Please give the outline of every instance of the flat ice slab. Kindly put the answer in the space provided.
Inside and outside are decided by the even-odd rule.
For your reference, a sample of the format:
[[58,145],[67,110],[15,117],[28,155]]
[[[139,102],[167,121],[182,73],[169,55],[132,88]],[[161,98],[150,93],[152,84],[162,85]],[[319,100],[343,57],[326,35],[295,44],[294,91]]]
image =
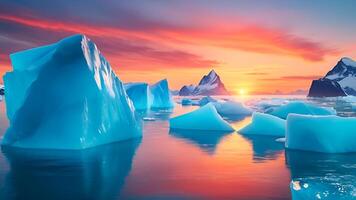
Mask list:
[[176,117],[170,119],[170,128],[172,129],[191,130],[204,130],[215,131],[230,132],[234,131],[234,130],[230,124],[224,120],[222,118],[217,112],[214,106],[210,103],[208,103],[208,104],[193,111]]
[[247,135],[262,135],[279,136],[284,137],[285,135],[285,127],[286,123],[285,120],[279,118],[268,114],[256,112],[254,112],[252,116],[252,120],[251,123],[246,126],[238,131],[239,133]]
[[309,104],[299,101],[294,101],[282,106],[275,108],[271,111],[268,113],[280,118],[285,119],[287,118],[288,114],[293,113],[297,114],[314,115],[335,115],[336,113],[335,109],[331,108],[315,106],[316,105]]
[[132,103],[127,96],[122,83],[112,70],[110,65],[99,51],[96,45],[86,37],[82,35],[75,35],[50,45],[11,54],[11,59],[13,67],[13,71],[7,73],[4,77],[4,82],[7,89],[6,100],[7,114],[10,124],[2,142],[3,145],[25,148],[60,149],[82,149],[141,136],[141,126],[135,115]]
[[326,153],[339,153],[356,152],[356,129],[355,131],[356,123],[356,117],[323,116],[314,116],[306,115],[290,114],[287,119],[286,144],[285,142],[286,148],[293,149],[309,151],[321,152]]
[[243,105],[242,103],[230,100],[222,102],[214,102],[213,104],[220,115],[224,116],[235,115],[246,115],[244,116],[250,115],[252,114],[252,110]]

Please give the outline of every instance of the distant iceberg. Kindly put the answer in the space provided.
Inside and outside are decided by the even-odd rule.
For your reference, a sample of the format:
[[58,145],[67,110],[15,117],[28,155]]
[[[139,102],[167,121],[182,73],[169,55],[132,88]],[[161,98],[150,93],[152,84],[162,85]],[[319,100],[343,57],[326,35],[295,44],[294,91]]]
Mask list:
[[181,103],[183,106],[188,105],[192,105],[192,103],[193,103],[191,99],[187,98],[183,98],[181,101]]
[[252,114],[252,110],[243,105],[242,103],[230,100],[222,102],[214,102],[213,104],[220,115],[224,116],[239,115],[250,115]]
[[122,83],[112,70],[109,64],[99,51],[94,43],[82,35],[75,35],[50,45],[15,53],[10,55],[14,71],[6,73],[4,77],[5,88],[7,88],[6,97],[7,114],[10,125],[2,141],[2,145],[26,148],[63,149],[82,149],[113,142],[141,136],[141,123],[136,119],[134,108],[125,91]]
[[282,106],[272,109],[269,113],[269,114],[276,116],[280,118],[285,119],[287,118],[288,114],[293,113],[297,114],[314,115],[335,115],[336,113],[335,109],[331,108],[324,107],[320,107],[310,104],[305,103],[300,101],[294,101]]
[[146,110],[150,108],[152,104],[153,98],[149,88],[149,85],[146,83],[127,83],[129,84],[125,84],[125,89],[127,94],[133,103],[136,110]]
[[196,110],[170,119],[170,128],[172,129],[185,130],[200,130],[215,131],[230,132],[234,131],[234,130],[230,124],[224,120],[222,118],[217,112],[214,106],[210,103]]
[[209,96],[204,96],[206,97],[201,98],[198,103],[200,106],[203,106],[211,102],[217,102],[217,100]]
[[352,117],[326,116],[314,116],[306,115],[290,114],[287,119],[286,142],[286,148],[293,149],[311,151],[327,153],[337,153],[356,152],[356,147],[355,143],[356,139],[355,128],[356,122],[356,118]]
[[243,128],[238,131],[239,133],[247,135],[262,135],[279,136],[284,137],[285,135],[285,128],[286,124],[285,120],[279,118],[271,115],[257,112],[254,112],[252,116],[252,122]]
[[152,101],[152,108],[173,108],[174,106],[174,102],[170,91],[169,88],[167,79],[164,79],[158,82],[153,85],[151,85],[150,89],[152,96],[153,100]]

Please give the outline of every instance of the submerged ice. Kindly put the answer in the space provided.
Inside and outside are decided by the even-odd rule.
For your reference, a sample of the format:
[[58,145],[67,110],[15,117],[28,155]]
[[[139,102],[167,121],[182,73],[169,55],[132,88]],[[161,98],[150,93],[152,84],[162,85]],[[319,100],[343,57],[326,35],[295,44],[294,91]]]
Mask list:
[[122,83],[111,69],[110,65],[98,50],[95,44],[83,35],[75,35],[50,45],[15,53],[10,56],[12,61],[13,71],[7,73],[4,77],[4,82],[7,89],[6,98],[7,115],[10,122],[10,125],[3,139],[3,145],[25,148],[70,149],[81,149],[141,136],[141,127],[135,116],[133,105],[127,96]]
[[203,106],[196,110],[170,119],[170,128],[172,129],[185,130],[200,130],[215,131],[230,132],[234,131],[234,130],[230,124],[223,119],[222,118],[217,112],[214,106],[210,103],[206,104],[208,105]]
[[298,114],[313,115],[335,115],[336,111],[332,108],[320,107],[310,104],[305,103],[300,101],[294,101],[282,106],[273,109],[268,112],[268,113],[283,119],[286,119],[289,114],[292,113]]
[[249,135],[261,135],[280,136],[285,136],[285,128],[286,124],[285,120],[279,118],[268,114],[256,112],[254,112],[252,116],[252,122],[240,130],[238,132],[242,134]]
[[286,148],[293,149],[311,151],[327,153],[337,153],[356,152],[356,143],[355,145],[356,137],[355,130],[356,118],[352,117],[326,116],[314,116],[306,115],[290,114],[287,119],[286,142]]

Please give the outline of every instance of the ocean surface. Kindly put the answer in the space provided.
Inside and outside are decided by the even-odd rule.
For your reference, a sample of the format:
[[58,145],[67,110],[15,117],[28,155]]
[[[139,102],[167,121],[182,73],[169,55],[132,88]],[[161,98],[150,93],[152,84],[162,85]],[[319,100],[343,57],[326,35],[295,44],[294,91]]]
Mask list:
[[[155,121],[144,121],[143,135],[142,139],[137,139],[105,145],[81,151],[65,151],[18,149],[12,149],[2,148],[0,155],[0,199],[135,199],[247,199],[251,200],[264,199],[356,199],[356,154],[326,154],[297,151],[288,151],[284,149],[284,143],[276,142],[277,137],[261,136],[244,136],[236,132],[227,134],[196,132],[170,132],[168,118],[199,108],[195,106],[183,106],[178,103],[173,111],[164,110],[146,113],[141,115],[155,118]],[[298,99],[324,106],[335,107],[341,116],[355,116],[352,105],[335,99],[307,99],[301,96],[247,96],[243,97],[218,97],[222,98],[234,98],[257,110],[260,102],[279,102],[293,99]],[[2,137],[8,126],[3,100],[0,104],[0,136]],[[227,119],[238,130],[251,121],[250,117]],[[174,99],[179,102],[179,97]]]

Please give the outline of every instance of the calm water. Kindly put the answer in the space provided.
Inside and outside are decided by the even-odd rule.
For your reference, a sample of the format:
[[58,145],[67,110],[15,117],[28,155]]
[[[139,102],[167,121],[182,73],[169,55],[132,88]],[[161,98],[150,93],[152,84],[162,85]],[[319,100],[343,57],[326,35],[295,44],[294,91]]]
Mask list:
[[[42,151],[36,150],[2,149],[0,156],[0,199],[292,199],[323,199],[356,199],[356,154],[335,155],[321,154],[293,151],[284,151],[284,143],[276,142],[274,137],[258,136],[243,136],[237,133],[225,134],[193,132],[170,132],[167,120],[172,117],[198,108],[193,106],[183,107],[178,104],[172,113],[159,111],[146,114],[157,120],[144,122],[143,138],[129,141],[121,142],[81,151]],[[318,104],[337,107],[341,115],[355,115],[346,105],[339,105],[332,101],[317,101]],[[4,133],[7,127],[7,121],[5,115],[4,103],[0,101],[0,136]],[[237,130],[250,122],[250,117],[230,121]],[[239,99],[252,107],[257,103],[256,98]]]

